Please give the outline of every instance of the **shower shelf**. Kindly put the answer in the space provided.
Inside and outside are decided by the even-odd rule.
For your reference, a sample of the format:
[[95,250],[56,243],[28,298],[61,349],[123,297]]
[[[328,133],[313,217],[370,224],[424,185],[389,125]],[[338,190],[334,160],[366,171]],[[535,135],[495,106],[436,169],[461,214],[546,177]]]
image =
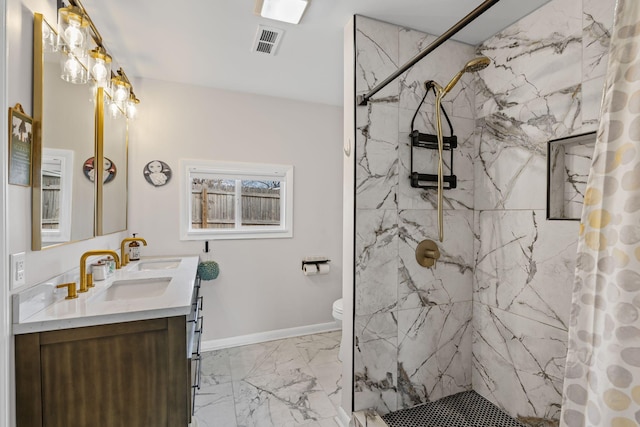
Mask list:
[[[411,174],[410,176],[411,186],[415,188],[437,188],[437,184],[438,178],[437,174],[433,174],[419,173],[414,170],[414,148],[420,148],[438,150],[438,144],[437,135],[420,133],[419,131],[415,130],[410,133],[411,143]],[[453,135],[449,137],[443,137],[443,151],[450,151],[450,161],[449,163],[450,169],[453,173],[453,149],[457,148],[458,144],[457,140],[457,136]],[[443,175],[443,181],[449,186],[443,186],[443,189],[453,189],[457,187],[457,179],[456,175],[452,173],[451,175]],[[436,183],[435,185],[425,183]]]

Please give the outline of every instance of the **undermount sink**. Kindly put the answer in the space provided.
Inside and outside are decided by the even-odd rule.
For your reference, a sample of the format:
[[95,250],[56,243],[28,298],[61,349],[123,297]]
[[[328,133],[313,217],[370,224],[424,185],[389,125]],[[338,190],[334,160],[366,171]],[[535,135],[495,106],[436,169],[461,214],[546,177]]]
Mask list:
[[95,296],[95,299],[106,301],[131,300],[136,299],[155,297],[162,295],[166,290],[172,279],[169,277],[162,277],[158,278],[151,278],[133,279],[119,280],[115,281],[103,292]]
[[180,265],[181,259],[161,259],[159,260],[150,260],[140,261],[135,268],[139,271],[167,270],[174,269]]

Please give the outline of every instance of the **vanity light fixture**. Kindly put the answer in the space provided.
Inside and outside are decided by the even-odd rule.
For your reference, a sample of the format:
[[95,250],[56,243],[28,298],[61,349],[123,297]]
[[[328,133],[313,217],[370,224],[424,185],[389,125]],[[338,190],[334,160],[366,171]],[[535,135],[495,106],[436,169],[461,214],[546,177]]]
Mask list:
[[308,0],[256,0],[254,11],[255,14],[266,18],[293,24],[298,24],[300,21],[308,5]]
[[[130,90],[126,101],[121,109],[123,110],[125,115],[130,119],[134,119],[137,114],[137,106],[140,102],[133,90],[131,83],[123,69],[119,68],[117,72],[119,79],[125,82],[129,85]],[[115,95],[113,99],[116,99]]]
[[126,106],[126,115],[128,119],[132,120],[136,118],[137,114],[137,106],[140,102],[138,98],[132,93],[130,93],[130,96]]
[[[43,30],[43,39],[46,45],[51,45],[53,50],[59,49],[63,53],[61,77],[66,81],[80,84],[88,82],[90,77],[93,82],[91,92],[95,94],[98,87],[102,87],[110,96],[112,101],[108,108],[114,118],[121,112],[131,119],[135,116],[136,105],[140,102],[133,92],[132,86],[123,69],[119,67],[117,74],[112,72],[112,58],[108,53],[103,43],[103,39],[80,0],[68,0],[69,6],[65,6],[58,9],[58,29],[57,44],[44,39],[48,37]],[[89,40],[93,40],[96,47],[87,53],[87,48]]]
[[90,24],[88,16],[78,6],[69,6],[58,9],[58,46],[67,54],[71,53],[80,58],[84,58],[87,53],[87,40],[89,36],[87,30]]
[[78,57],[72,53],[69,53],[61,56],[61,65],[62,69],[61,74],[61,78],[69,83],[78,84],[84,84],[88,81],[86,68]]
[[93,79],[98,87],[106,87],[109,83],[109,79],[111,75],[111,67],[112,59],[111,57],[102,46],[99,46],[89,52],[88,69]]
[[119,76],[116,76],[111,79],[111,93],[112,99],[115,104],[123,110],[126,102],[129,98],[131,85]]

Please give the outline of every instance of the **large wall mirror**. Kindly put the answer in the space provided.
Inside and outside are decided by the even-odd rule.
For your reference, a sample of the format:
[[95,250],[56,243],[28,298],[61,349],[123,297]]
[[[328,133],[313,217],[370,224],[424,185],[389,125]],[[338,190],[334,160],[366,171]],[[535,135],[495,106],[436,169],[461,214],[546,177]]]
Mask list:
[[93,157],[95,152],[95,114],[91,91],[87,85],[76,85],[62,80],[60,76],[62,55],[54,49],[55,31],[39,14],[34,14],[34,120],[37,124],[35,133],[32,178],[32,249],[36,250],[55,245],[87,239],[94,236],[95,200],[95,184],[83,175],[83,165],[86,159]]
[[[38,250],[56,245],[78,241],[126,229],[127,203],[127,120],[123,115],[113,116],[105,113],[102,90],[92,90],[89,84],[73,84],[61,79],[61,64],[66,56],[55,49],[55,31],[40,14],[35,13],[34,18],[34,131],[32,182],[32,250]],[[101,163],[104,168],[94,167]]]

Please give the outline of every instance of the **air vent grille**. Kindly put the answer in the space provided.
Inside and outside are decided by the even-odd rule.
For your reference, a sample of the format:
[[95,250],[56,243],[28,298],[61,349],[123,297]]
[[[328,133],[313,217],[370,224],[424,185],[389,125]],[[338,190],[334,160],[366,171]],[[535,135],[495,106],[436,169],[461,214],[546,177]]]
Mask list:
[[285,31],[277,28],[276,28],[259,25],[253,47],[253,51],[256,52],[270,55],[274,55]]

